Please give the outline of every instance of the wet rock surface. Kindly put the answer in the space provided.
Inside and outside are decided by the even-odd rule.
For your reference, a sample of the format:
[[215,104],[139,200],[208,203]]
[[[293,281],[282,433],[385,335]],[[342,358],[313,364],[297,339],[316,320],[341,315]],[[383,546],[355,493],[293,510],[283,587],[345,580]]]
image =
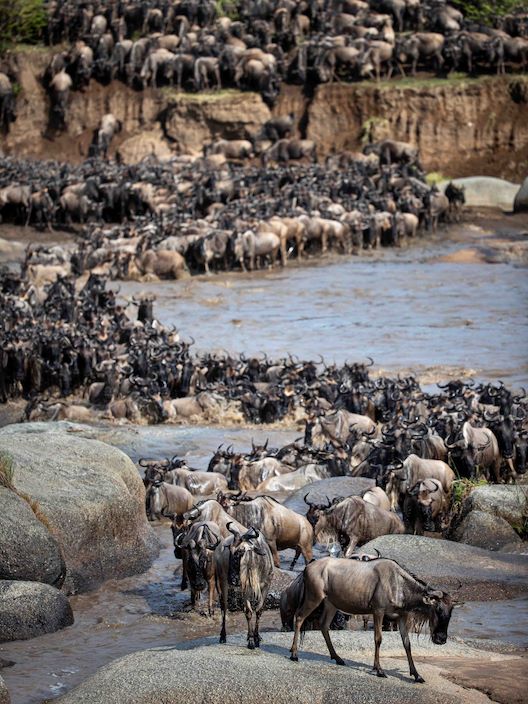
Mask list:
[[72,624],[74,619],[71,607],[65,594],[52,586],[34,582],[3,580],[0,584],[0,642],[29,639],[47,633],[52,633]]
[[411,535],[392,535],[377,538],[363,546],[362,551],[370,553],[377,549],[383,557],[394,559],[403,567],[422,579],[435,585],[461,589],[465,599],[468,592],[474,593],[474,598],[484,598],[483,585],[487,585],[496,596],[501,591],[524,592],[528,591],[528,556],[524,555],[502,554],[455,542]]
[[37,518],[27,502],[8,489],[0,486],[0,579],[35,581],[55,585],[61,580],[65,568],[58,542],[50,533],[47,527]]
[[528,177],[526,177],[523,182],[519,190],[515,196],[513,208],[514,212],[528,212]]
[[426,680],[426,685],[418,686],[409,676],[399,634],[386,633],[383,638],[381,661],[388,675],[387,679],[377,678],[370,673],[374,647],[372,633],[332,632],[332,639],[338,653],[346,659],[348,667],[337,667],[329,659],[321,633],[306,633],[298,664],[288,660],[292,634],[265,633],[261,650],[250,651],[245,647],[246,635],[228,636],[228,645],[218,645],[215,637],[187,643],[182,649],[160,648],[135,653],[110,663],[69,693],[57,700],[62,704],[97,704],[108,701],[131,704],[157,704],[161,701],[206,701],[212,704],[249,704],[255,702],[291,703],[292,699],[307,704],[318,702],[350,703],[352,690],[354,702],[382,702],[398,704],[404,701],[419,704],[458,704],[462,702],[483,702],[487,699],[474,690],[465,690],[442,677],[434,661],[448,655],[459,658],[479,657],[488,664],[507,657],[482,651],[451,641],[440,649],[423,639],[412,639],[413,653],[419,661],[417,667]]
[[141,572],[148,568],[159,549],[157,540],[147,521],[144,508],[144,487],[134,464],[124,453],[101,442],[77,437],[71,433],[47,432],[44,423],[5,427],[0,433],[0,452],[5,452],[12,458],[14,469],[13,485],[38,504],[38,510],[44,517],[62,549],[67,570],[64,588],[68,594],[93,588],[108,578],[118,578]]
[[308,505],[304,500],[305,495],[308,501],[317,504],[325,504],[334,499],[339,497],[360,496],[369,488],[375,486],[375,480],[362,477],[334,477],[315,482],[300,489],[291,495],[284,503],[285,506],[305,516],[308,509]]
[[10,704],[11,700],[10,699],[9,693],[2,677],[0,675],[0,704]]
[[489,550],[495,551],[516,546],[521,546],[522,542],[518,535],[506,520],[498,516],[494,515],[478,510],[473,510],[468,513],[454,532],[453,537],[456,541]]

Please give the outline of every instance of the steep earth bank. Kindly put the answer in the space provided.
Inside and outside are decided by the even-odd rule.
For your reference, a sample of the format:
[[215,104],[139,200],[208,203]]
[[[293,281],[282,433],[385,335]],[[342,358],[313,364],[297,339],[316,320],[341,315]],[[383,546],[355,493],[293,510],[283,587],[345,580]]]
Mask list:
[[[427,171],[440,171],[451,177],[479,174],[519,180],[525,176],[528,166],[528,130],[526,92],[514,87],[527,78],[489,77],[470,79],[458,77],[449,80],[427,79],[355,84],[334,83],[319,86],[311,97],[305,95],[301,86],[284,86],[273,113],[295,112],[304,136],[316,140],[321,158],[335,150],[358,150],[368,137],[376,139],[389,135],[418,145]],[[118,81],[104,87],[93,80],[87,90],[72,93],[67,114],[67,131],[59,135],[48,129],[49,101],[40,79],[50,58],[49,50],[35,49],[17,54],[20,88],[17,103],[18,118],[0,144],[4,153],[21,157],[64,159],[76,162],[84,158],[101,115],[109,111],[123,122],[123,130],[114,144],[126,161],[136,161],[152,153],[161,157],[176,153],[200,152],[204,142],[216,138],[242,138],[255,133],[271,114],[258,95],[230,90],[204,94],[183,94],[169,89],[134,91]]]

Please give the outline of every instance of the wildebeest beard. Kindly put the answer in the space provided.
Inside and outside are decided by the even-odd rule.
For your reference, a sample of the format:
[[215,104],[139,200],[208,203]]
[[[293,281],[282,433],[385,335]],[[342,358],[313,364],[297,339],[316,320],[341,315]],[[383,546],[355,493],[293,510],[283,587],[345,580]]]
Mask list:
[[241,552],[230,552],[229,560],[228,577],[228,582],[230,586],[236,587],[240,587],[240,570]]

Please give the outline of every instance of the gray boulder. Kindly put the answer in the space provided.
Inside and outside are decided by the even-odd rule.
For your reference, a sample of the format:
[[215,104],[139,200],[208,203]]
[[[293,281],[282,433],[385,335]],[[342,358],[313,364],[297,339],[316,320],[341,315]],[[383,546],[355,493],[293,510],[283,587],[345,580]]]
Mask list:
[[8,690],[2,677],[0,675],[0,704],[10,704],[11,701]]
[[438,584],[459,586],[461,582],[466,585],[498,585],[509,586],[526,590],[528,586],[528,557],[524,555],[503,554],[451,541],[411,535],[386,535],[373,540],[362,547],[362,551],[370,553],[377,549],[383,557],[394,559],[403,567],[424,580]]
[[332,639],[338,653],[348,661],[349,667],[337,667],[330,661],[321,632],[306,632],[300,649],[299,662],[295,663],[288,659],[292,633],[264,633],[262,647],[250,652],[246,647],[246,634],[234,635],[227,633],[227,644],[219,645],[216,637],[188,643],[180,648],[158,648],[134,653],[109,663],[72,690],[54,701],[58,704],[156,704],[162,702],[205,702],[212,704],[309,704],[324,702],[335,704],[368,703],[401,704],[405,702],[416,704],[477,704],[483,702],[483,694],[471,689],[465,689],[443,677],[436,659],[444,656],[461,661],[465,658],[492,663],[507,658],[496,653],[488,653],[451,640],[444,646],[434,646],[427,637],[411,641],[419,672],[426,678],[427,685],[418,686],[410,679],[399,633],[384,633],[381,651],[381,663],[388,675],[387,679],[374,678],[370,672],[374,648],[372,632],[332,632]]
[[453,536],[454,540],[459,542],[494,551],[500,550],[506,546],[510,547],[523,544],[521,540],[509,523],[501,517],[478,510],[472,510],[465,517],[455,530]]
[[480,511],[497,516],[505,520],[513,527],[522,525],[528,514],[528,487],[520,485],[490,485],[477,488],[465,500],[462,512],[464,516],[471,511]]
[[300,489],[292,494],[284,503],[285,506],[303,515],[307,513],[308,507],[304,500],[306,495],[309,502],[322,504],[338,497],[360,496],[369,488],[375,486],[375,480],[362,477],[335,477],[315,482]]
[[522,212],[528,212],[528,177],[526,177],[523,182],[520,188],[515,197],[513,206],[513,210],[515,213]]
[[8,489],[0,486],[0,580],[24,580],[41,582],[60,587],[65,571],[65,566],[57,540],[51,535],[47,527],[37,518],[27,502]]
[[78,437],[73,433],[53,430],[53,424],[29,424],[0,429],[0,453],[10,454],[14,464],[14,484],[17,489],[36,501],[53,535],[59,542],[66,565],[65,590],[69,593],[93,589],[106,579],[123,577],[142,572],[148,568],[159,551],[159,543],[147,521],[144,508],[145,494],[143,483],[132,461],[122,452],[101,442]]
[[52,633],[73,624],[73,613],[68,600],[64,593],[49,585],[33,582],[4,580],[0,582],[0,642],[28,639],[48,633]]

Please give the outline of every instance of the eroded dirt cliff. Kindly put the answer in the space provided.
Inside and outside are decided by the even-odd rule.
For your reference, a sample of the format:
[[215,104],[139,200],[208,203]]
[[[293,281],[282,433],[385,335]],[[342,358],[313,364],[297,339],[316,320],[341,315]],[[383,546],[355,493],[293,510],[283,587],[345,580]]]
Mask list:
[[[478,79],[424,80],[382,83],[343,84],[339,83],[320,85],[309,98],[300,86],[285,86],[273,111],[277,114],[294,111],[298,120],[301,135],[316,140],[320,158],[342,149],[359,150],[369,137],[376,139],[389,136],[414,143],[420,148],[424,168],[453,177],[480,174],[519,180],[528,172],[528,90],[520,94],[512,88],[512,77],[483,77]],[[41,79],[50,57],[50,51],[32,50],[17,55],[20,89],[17,102],[18,118],[1,142],[3,153],[23,157],[80,161],[87,155],[92,136],[102,114],[111,112],[123,122],[123,130],[113,144],[126,161],[137,161],[153,152],[162,158],[171,154],[200,152],[204,142],[217,138],[244,138],[257,132],[271,114],[259,95],[231,90],[199,95],[184,94],[168,89],[134,91],[118,81],[104,87],[93,80],[87,90],[72,92],[68,106],[66,132],[58,133],[48,128],[49,101]]]

